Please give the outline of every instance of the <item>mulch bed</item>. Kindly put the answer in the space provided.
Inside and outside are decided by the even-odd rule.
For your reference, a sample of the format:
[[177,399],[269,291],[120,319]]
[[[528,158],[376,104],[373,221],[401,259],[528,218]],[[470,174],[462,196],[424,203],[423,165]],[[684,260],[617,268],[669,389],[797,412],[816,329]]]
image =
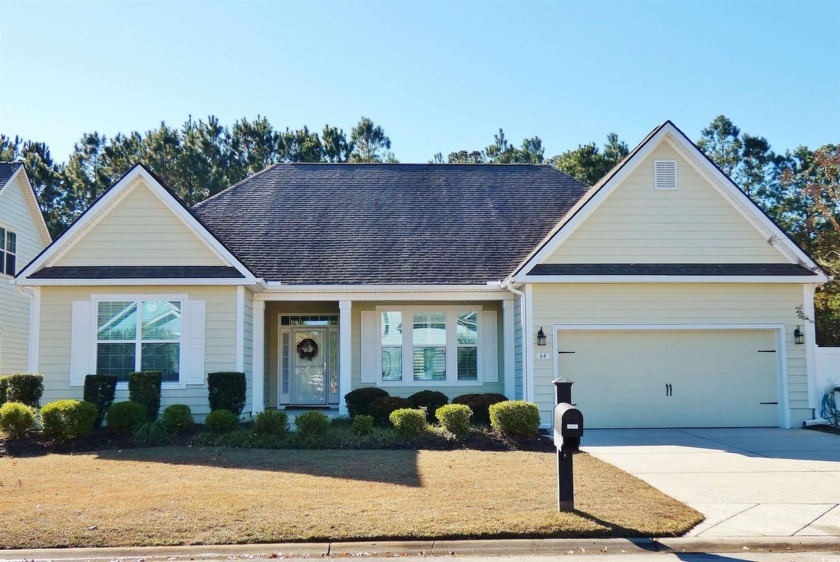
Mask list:
[[828,433],[838,435],[840,435],[840,428],[824,425],[817,426],[813,426],[807,427],[805,429],[824,433]]

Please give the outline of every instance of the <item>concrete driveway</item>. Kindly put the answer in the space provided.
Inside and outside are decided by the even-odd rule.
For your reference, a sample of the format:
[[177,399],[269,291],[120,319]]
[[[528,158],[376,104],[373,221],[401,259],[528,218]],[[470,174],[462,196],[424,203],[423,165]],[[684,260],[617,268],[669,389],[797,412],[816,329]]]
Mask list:
[[784,536],[840,536],[840,436],[799,429],[671,429],[587,430],[582,441],[582,449],[636,476],[669,495],[693,507],[705,515],[706,520],[690,532],[689,536],[714,537]]

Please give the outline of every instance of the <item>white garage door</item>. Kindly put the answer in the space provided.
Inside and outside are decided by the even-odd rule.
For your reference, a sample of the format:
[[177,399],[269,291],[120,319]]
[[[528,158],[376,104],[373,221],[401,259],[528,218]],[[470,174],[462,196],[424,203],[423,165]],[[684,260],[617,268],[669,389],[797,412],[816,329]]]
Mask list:
[[560,330],[558,334],[558,375],[573,380],[572,398],[584,415],[585,426],[590,428],[647,427],[746,427],[779,426],[778,372],[775,331],[766,330]]

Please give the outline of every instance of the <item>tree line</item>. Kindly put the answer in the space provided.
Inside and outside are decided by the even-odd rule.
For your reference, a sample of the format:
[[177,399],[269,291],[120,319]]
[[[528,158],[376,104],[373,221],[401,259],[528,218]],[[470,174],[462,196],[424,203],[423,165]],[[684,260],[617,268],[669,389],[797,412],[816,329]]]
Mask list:
[[[347,134],[343,129],[326,124],[321,130],[277,128],[267,118],[241,119],[226,127],[212,114],[205,119],[188,119],[178,128],[163,123],[147,132],[120,133],[110,138],[96,132],[84,133],[65,162],[55,161],[46,143],[0,134],[0,161],[23,160],[38,195],[52,235],[58,235],[136,162],[144,163],[190,206],[273,164],[287,162],[396,163],[390,139],[381,126],[364,116]],[[804,146],[778,154],[766,138],[743,132],[728,118],[720,114],[703,130],[696,142],[700,149],[801,246],[834,276],[840,274],[840,145],[830,144],[812,150]],[[528,137],[514,145],[500,128],[490,144],[482,148],[466,148],[446,154],[436,153],[429,162],[459,164],[548,164],[592,186],[629,153],[628,145],[612,132],[601,146],[593,141],[547,158],[540,136]],[[834,294],[828,301],[817,304],[823,309],[834,307],[832,317],[840,318],[840,289],[831,284],[821,295]],[[830,332],[840,346],[840,320],[831,326],[819,326],[823,338]]]

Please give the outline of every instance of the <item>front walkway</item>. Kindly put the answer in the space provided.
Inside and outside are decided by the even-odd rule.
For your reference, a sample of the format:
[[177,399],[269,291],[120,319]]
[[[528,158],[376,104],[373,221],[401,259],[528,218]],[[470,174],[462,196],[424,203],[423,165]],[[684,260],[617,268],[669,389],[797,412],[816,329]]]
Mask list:
[[840,436],[799,429],[767,429],[674,429],[590,430],[585,433],[581,446],[585,451],[638,477],[667,494],[693,507],[705,515],[706,520],[690,532],[689,536],[703,537],[816,536],[840,536]]

